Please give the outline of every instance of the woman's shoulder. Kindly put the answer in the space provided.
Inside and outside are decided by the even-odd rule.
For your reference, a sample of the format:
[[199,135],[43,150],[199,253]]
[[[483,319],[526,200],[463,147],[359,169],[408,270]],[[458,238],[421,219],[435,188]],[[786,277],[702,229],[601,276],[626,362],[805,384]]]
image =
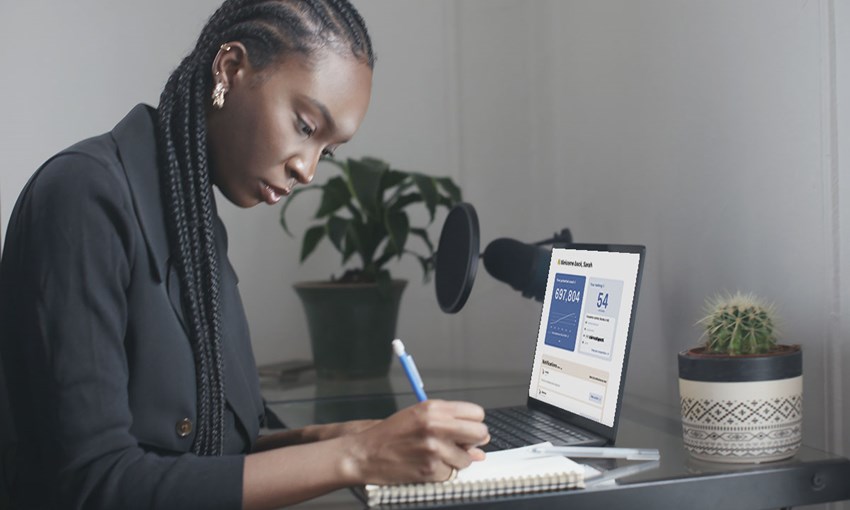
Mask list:
[[[153,125],[151,118],[152,108],[140,104],[129,113],[112,131],[83,140],[57,153],[45,162],[35,173],[27,186],[30,192],[40,189],[47,189],[53,191],[74,190],[85,195],[85,190],[112,189],[118,188],[123,191],[128,191],[127,178],[122,157],[120,144],[116,136],[116,131],[127,124],[136,125],[145,124],[139,128],[144,131],[152,131]],[[152,132],[143,138],[138,131],[134,133],[139,144],[144,146],[135,149],[156,152]]]
[[121,201],[127,186],[114,143],[107,134],[84,140],[58,153],[45,162],[33,175],[22,193],[22,197],[27,195],[36,205],[46,200],[53,202],[77,202],[91,199],[97,196],[106,196],[113,200]]
[[81,141],[59,152],[46,161],[38,170],[34,176],[41,181],[50,180],[65,180],[85,177],[87,173],[116,173],[120,168],[120,160],[117,153],[117,147],[108,133]]

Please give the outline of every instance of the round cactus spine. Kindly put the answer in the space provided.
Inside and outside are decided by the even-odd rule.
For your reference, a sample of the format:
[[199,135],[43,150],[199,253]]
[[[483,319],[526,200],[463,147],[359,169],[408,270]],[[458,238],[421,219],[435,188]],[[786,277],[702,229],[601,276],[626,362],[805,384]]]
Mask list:
[[738,292],[732,295],[718,296],[707,302],[707,315],[698,322],[705,327],[705,346],[707,352],[734,355],[767,353],[776,346],[775,310],[774,306],[765,302],[753,294],[743,294]]

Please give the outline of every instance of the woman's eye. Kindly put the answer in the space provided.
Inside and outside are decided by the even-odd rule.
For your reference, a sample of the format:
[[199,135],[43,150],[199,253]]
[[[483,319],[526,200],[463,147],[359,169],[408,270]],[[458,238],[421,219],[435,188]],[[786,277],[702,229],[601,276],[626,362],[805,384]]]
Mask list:
[[304,121],[299,118],[298,125],[299,131],[303,134],[308,137],[312,136],[315,131],[315,129]]
[[333,158],[334,156],[334,150],[328,149],[324,149],[321,154],[323,156],[321,157]]

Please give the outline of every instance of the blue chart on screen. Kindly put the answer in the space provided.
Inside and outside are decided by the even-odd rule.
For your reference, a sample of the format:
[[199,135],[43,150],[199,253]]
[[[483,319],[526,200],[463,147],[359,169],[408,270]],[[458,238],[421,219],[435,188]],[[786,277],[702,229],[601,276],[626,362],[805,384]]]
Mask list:
[[582,276],[557,273],[555,278],[545,340],[545,344],[571,351],[575,350],[576,341],[581,311],[586,277]]

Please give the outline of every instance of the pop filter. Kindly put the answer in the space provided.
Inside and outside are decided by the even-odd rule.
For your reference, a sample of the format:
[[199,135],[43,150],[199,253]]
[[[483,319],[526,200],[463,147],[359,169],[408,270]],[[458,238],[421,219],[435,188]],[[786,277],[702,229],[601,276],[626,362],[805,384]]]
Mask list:
[[543,244],[555,244],[560,245],[572,243],[572,236],[569,229],[562,229],[560,233],[555,233],[552,238],[530,244],[507,238],[496,239],[489,244],[484,253],[480,255],[479,221],[474,207],[470,203],[461,202],[454,206],[448,215],[442,228],[435,260],[435,285],[438,304],[445,313],[457,313],[465,304],[470,294],[476,275],[479,257],[483,257],[484,267],[490,275],[517,290],[525,297],[543,301],[547,281],[551,251],[539,246]]
[[478,217],[473,206],[469,203],[461,202],[454,206],[447,216],[440,235],[435,264],[435,284],[437,300],[441,309],[446,313],[456,313],[463,307],[469,296],[476,276],[480,246]]

